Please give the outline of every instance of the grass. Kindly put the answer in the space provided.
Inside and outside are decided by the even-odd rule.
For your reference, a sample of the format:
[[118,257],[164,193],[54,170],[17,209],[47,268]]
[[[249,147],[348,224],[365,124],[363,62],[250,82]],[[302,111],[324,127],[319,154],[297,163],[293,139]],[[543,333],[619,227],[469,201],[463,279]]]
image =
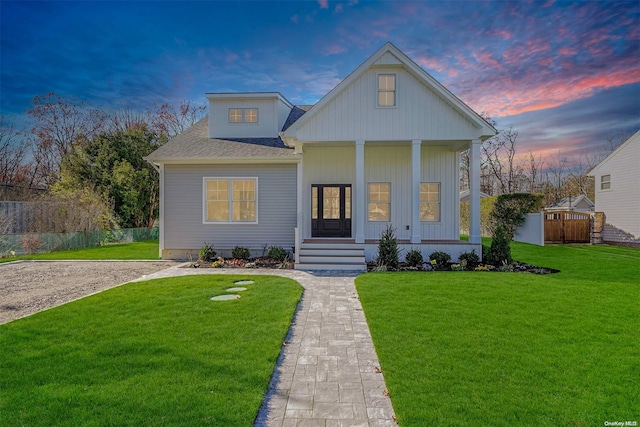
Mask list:
[[357,278],[356,283],[400,426],[450,425],[490,426],[581,426],[602,425],[606,421],[639,421],[640,395],[640,361],[638,357],[640,329],[640,249],[606,246],[536,246],[512,242],[513,257],[521,261],[562,270],[554,275],[535,275],[519,273],[458,272],[402,273],[370,273]]
[[13,426],[171,426],[251,426],[265,394],[277,358],[302,290],[294,280],[269,276],[249,276],[254,282],[236,301],[212,302],[209,297],[226,293],[224,289],[246,276],[199,275],[132,283],[0,326],[0,425]]
[[103,246],[81,249],[51,252],[47,253],[6,258],[0,258],[0,263],[19,260],[154,260],[159,258],[158,240],[147,241]]

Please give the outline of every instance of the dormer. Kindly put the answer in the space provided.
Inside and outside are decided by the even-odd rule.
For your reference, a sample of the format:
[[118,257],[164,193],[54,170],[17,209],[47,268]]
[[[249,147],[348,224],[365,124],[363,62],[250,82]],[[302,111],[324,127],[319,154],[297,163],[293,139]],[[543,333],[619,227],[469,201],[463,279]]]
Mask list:
[[252,93],[210,93],[206,94],[209,101],[209,138],[271,138],[278,137],[278,133],[282,128],[293,107],[291,103],[278,92],[257,92]]

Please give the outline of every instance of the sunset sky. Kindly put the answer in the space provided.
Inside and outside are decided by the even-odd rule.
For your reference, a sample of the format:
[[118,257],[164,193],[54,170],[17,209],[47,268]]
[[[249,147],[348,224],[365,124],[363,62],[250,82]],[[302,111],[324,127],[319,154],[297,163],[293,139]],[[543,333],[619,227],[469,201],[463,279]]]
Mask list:
[[328,1],[304,1],[94,2],[18,2],[0,1],[0,110],[20,121],[34,96],[52,92],[75,95],[98,107],[144,109],[155,103],[189,101],[205,102],[204,92],[278,91],[295,104],[313,104],[389,40],[476,111],[488,113],[502,129],[512,126],[519,131],[520,151],[570,157],[601,148],[609,136],[640,130],[640,1],[628,1]]

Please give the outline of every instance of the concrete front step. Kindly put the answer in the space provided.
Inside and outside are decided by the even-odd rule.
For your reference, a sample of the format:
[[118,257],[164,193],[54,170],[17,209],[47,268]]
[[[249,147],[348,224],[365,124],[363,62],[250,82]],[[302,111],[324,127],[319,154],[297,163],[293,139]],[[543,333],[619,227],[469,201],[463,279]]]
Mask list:
[[363,246],[347,242],[303,242],[300,247],[299,263],[294,268],[304,270],[339,270],[366,271],[366,266]]
[[326,270],[353,271],[366,271],[366,264],[362,263],[350,264],[322,263],[302,263],[302,262],[295,265],[295,270],[303,270],[312,271],[317,270],[321,271]]
[[301,255],[312,256],[331,256],[340,257],[359,256],[363,256],[363,249],[347,249],[325,248],[309,248],[302,246],[300,250]]
[[320,256],[307,255],[306,253],[301,253],[300,258],[300,263],[325,263],[348,264],[361,264],[365,263],[365,259],[363,255],[337,256],[332,256],[327,254]]

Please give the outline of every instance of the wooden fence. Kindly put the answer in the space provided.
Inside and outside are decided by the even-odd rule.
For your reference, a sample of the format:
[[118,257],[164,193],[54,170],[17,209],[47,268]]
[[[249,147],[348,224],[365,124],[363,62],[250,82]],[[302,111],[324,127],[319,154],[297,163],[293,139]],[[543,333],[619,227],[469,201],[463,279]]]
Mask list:
[[545,243],[590,243],[591,233],[591,219],[590,214],[570,211],[560,211],[558,212],[545,212],[544,229]]

